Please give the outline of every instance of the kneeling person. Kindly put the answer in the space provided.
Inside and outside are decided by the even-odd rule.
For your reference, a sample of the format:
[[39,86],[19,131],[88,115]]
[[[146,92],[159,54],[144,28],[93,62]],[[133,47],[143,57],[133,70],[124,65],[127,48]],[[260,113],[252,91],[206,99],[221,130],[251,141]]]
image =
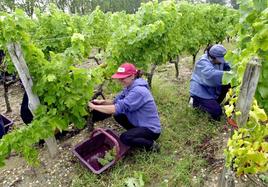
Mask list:
[[208,48],[205,54],[196,62],[194,70],[191,78],[190,85],[190,94],[193,99],[193,107],[198,108],[204,111],[209,113],[214,120],[219,120],[222,114],[222,110],[220,104],[223,100],[231,85],[222,85],[222,79],[224,74],[231,70],[229,63],[225,61],[224,57],[226,53],[226,49],[221,45],[217,44]]
[[144,148],[147,150],[155,150],[159,149],[159,148],[155,141],[159,138],[161,132],[161,128],[160,121],[156,105],[147,83],[144,79],[140,78],[140,73],[133,64],[127,63],[123,63],[118,69],[116,73],[111,77],[116,79],[122,84],[124,88],[116,97],[113,101],[105,100],[94,100],[89,103],[89,107],[93,110],[93,122],[99,121],[104,119],[108,117],[113,114],[116,121],[123,127],[128,130],[120,135],[120,140],[125,144],[132,147]]

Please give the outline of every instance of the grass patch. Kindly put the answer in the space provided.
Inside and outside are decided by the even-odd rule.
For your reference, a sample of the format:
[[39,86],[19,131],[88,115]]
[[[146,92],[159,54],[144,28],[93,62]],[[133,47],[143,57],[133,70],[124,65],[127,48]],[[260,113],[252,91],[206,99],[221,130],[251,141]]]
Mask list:
[[[127,156],[108,171],[100,175],[95,175],[77,163],[77,174],[74,178],[72,186],[76,187],[85,186],[96,186],[100,187],[109,186],[126,186],[127,182],[132,181],[142,181],[147,186],[201,186],[203,182],[201,175],[201,169],[207,166],[206,162],[202,157],[202,153],[196,152],[196,147],[201,144],[202,140],[208,136],[212,136],[218,134],[218,128],[221,123],[210,121],[207,115],[194,110],[188,107],[188,95],[189,86],[187,82],[180,86],[178,81],[167,81],[163,79],[162,75],[155,75],[153,82],[153,87],[152,91],[157,105],[161,120],[163,131],[157,143],[161,144],[161,149],[160,153],[154,153],[135,150],[130,152]],[[197,177],[193,181],[193,175]]]

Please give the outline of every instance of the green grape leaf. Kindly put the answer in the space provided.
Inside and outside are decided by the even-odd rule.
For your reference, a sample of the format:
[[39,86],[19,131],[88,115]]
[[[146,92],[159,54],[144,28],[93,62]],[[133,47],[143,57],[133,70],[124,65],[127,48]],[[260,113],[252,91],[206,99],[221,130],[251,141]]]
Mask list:
[[224,71],[222,79],[222,83],[223,85],[227,85],[231,83],[232,79],[235,78],[236,75],[235,75],[233,71]]
[[54,82],[52,81],[56,80],[56,76],[52,74],[49,74],[47,77],[48,82]]

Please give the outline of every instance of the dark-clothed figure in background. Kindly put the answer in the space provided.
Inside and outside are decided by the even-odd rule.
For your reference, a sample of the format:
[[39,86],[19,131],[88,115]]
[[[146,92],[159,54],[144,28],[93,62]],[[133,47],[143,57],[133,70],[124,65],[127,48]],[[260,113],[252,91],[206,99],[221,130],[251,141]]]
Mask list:
[[161,132],[161,128],[160,121],[156,105],[147,83],[144,79],[140,78],[140,73],[133,64],[128,63],[124,63],[119,67],[117,71],[111,78],[117,79],[124,87],[123,91],[119,93],[113,101],[107,100],[94,100],[91,102],[89,102],[89,106],[93,111],[93,122],[99,121],[104,119],[114,114],[114,119],[123,127],[128,130],[120,135],[120,140],[125,144],[132,147],[144,148],[147,150],[159,150],[159,145],[155,141],[159,137]]
[[22,119],[25,124],[27,124],[31,123],[32,119],[33,121],[33,116],[28,106],[29,101],[28,98],[27,94],[28,93],[24,92],[23,98],[21,106],[20,113]]
[[0,116],[0,140],[5,133],[4,122],[1,115]]
[[220,116],[222,115],[222,110],[220,104],[223,100],[231,85],[222,85],[222,80],[224,73],[231,70],[229,63],[225,61],[224,57],[226,53],[226,49],[221,45],[217,44],[212,46],[207,49],[205,54],[201,56],[201,58],[196,62],[194,70],[191,78],[190,85],[190,95],[193,100],[193,107],[201,109],[201,110],[209,113],[214,120],[220,120]]

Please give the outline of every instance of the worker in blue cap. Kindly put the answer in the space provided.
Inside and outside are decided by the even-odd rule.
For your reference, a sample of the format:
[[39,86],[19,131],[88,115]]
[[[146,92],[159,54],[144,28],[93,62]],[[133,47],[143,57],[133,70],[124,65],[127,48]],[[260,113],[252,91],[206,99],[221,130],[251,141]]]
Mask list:
[[229,63],[226,62],[224,58],[226,51],[225,47],[219,44],[215,44],[217,45],[209,46],[206,50],[204,55],[202,55],[200,59],[196,62],[194,70],[191,77],[190,86],[190,94],[192,102],[193,107],[201,109],[201,110],[209,113],[213,119],[219,121],[222,114],[222,110],[220,104],[223,100],[231,85],[222,85],[222,79],[225,73],[229,73],[231,69]]

